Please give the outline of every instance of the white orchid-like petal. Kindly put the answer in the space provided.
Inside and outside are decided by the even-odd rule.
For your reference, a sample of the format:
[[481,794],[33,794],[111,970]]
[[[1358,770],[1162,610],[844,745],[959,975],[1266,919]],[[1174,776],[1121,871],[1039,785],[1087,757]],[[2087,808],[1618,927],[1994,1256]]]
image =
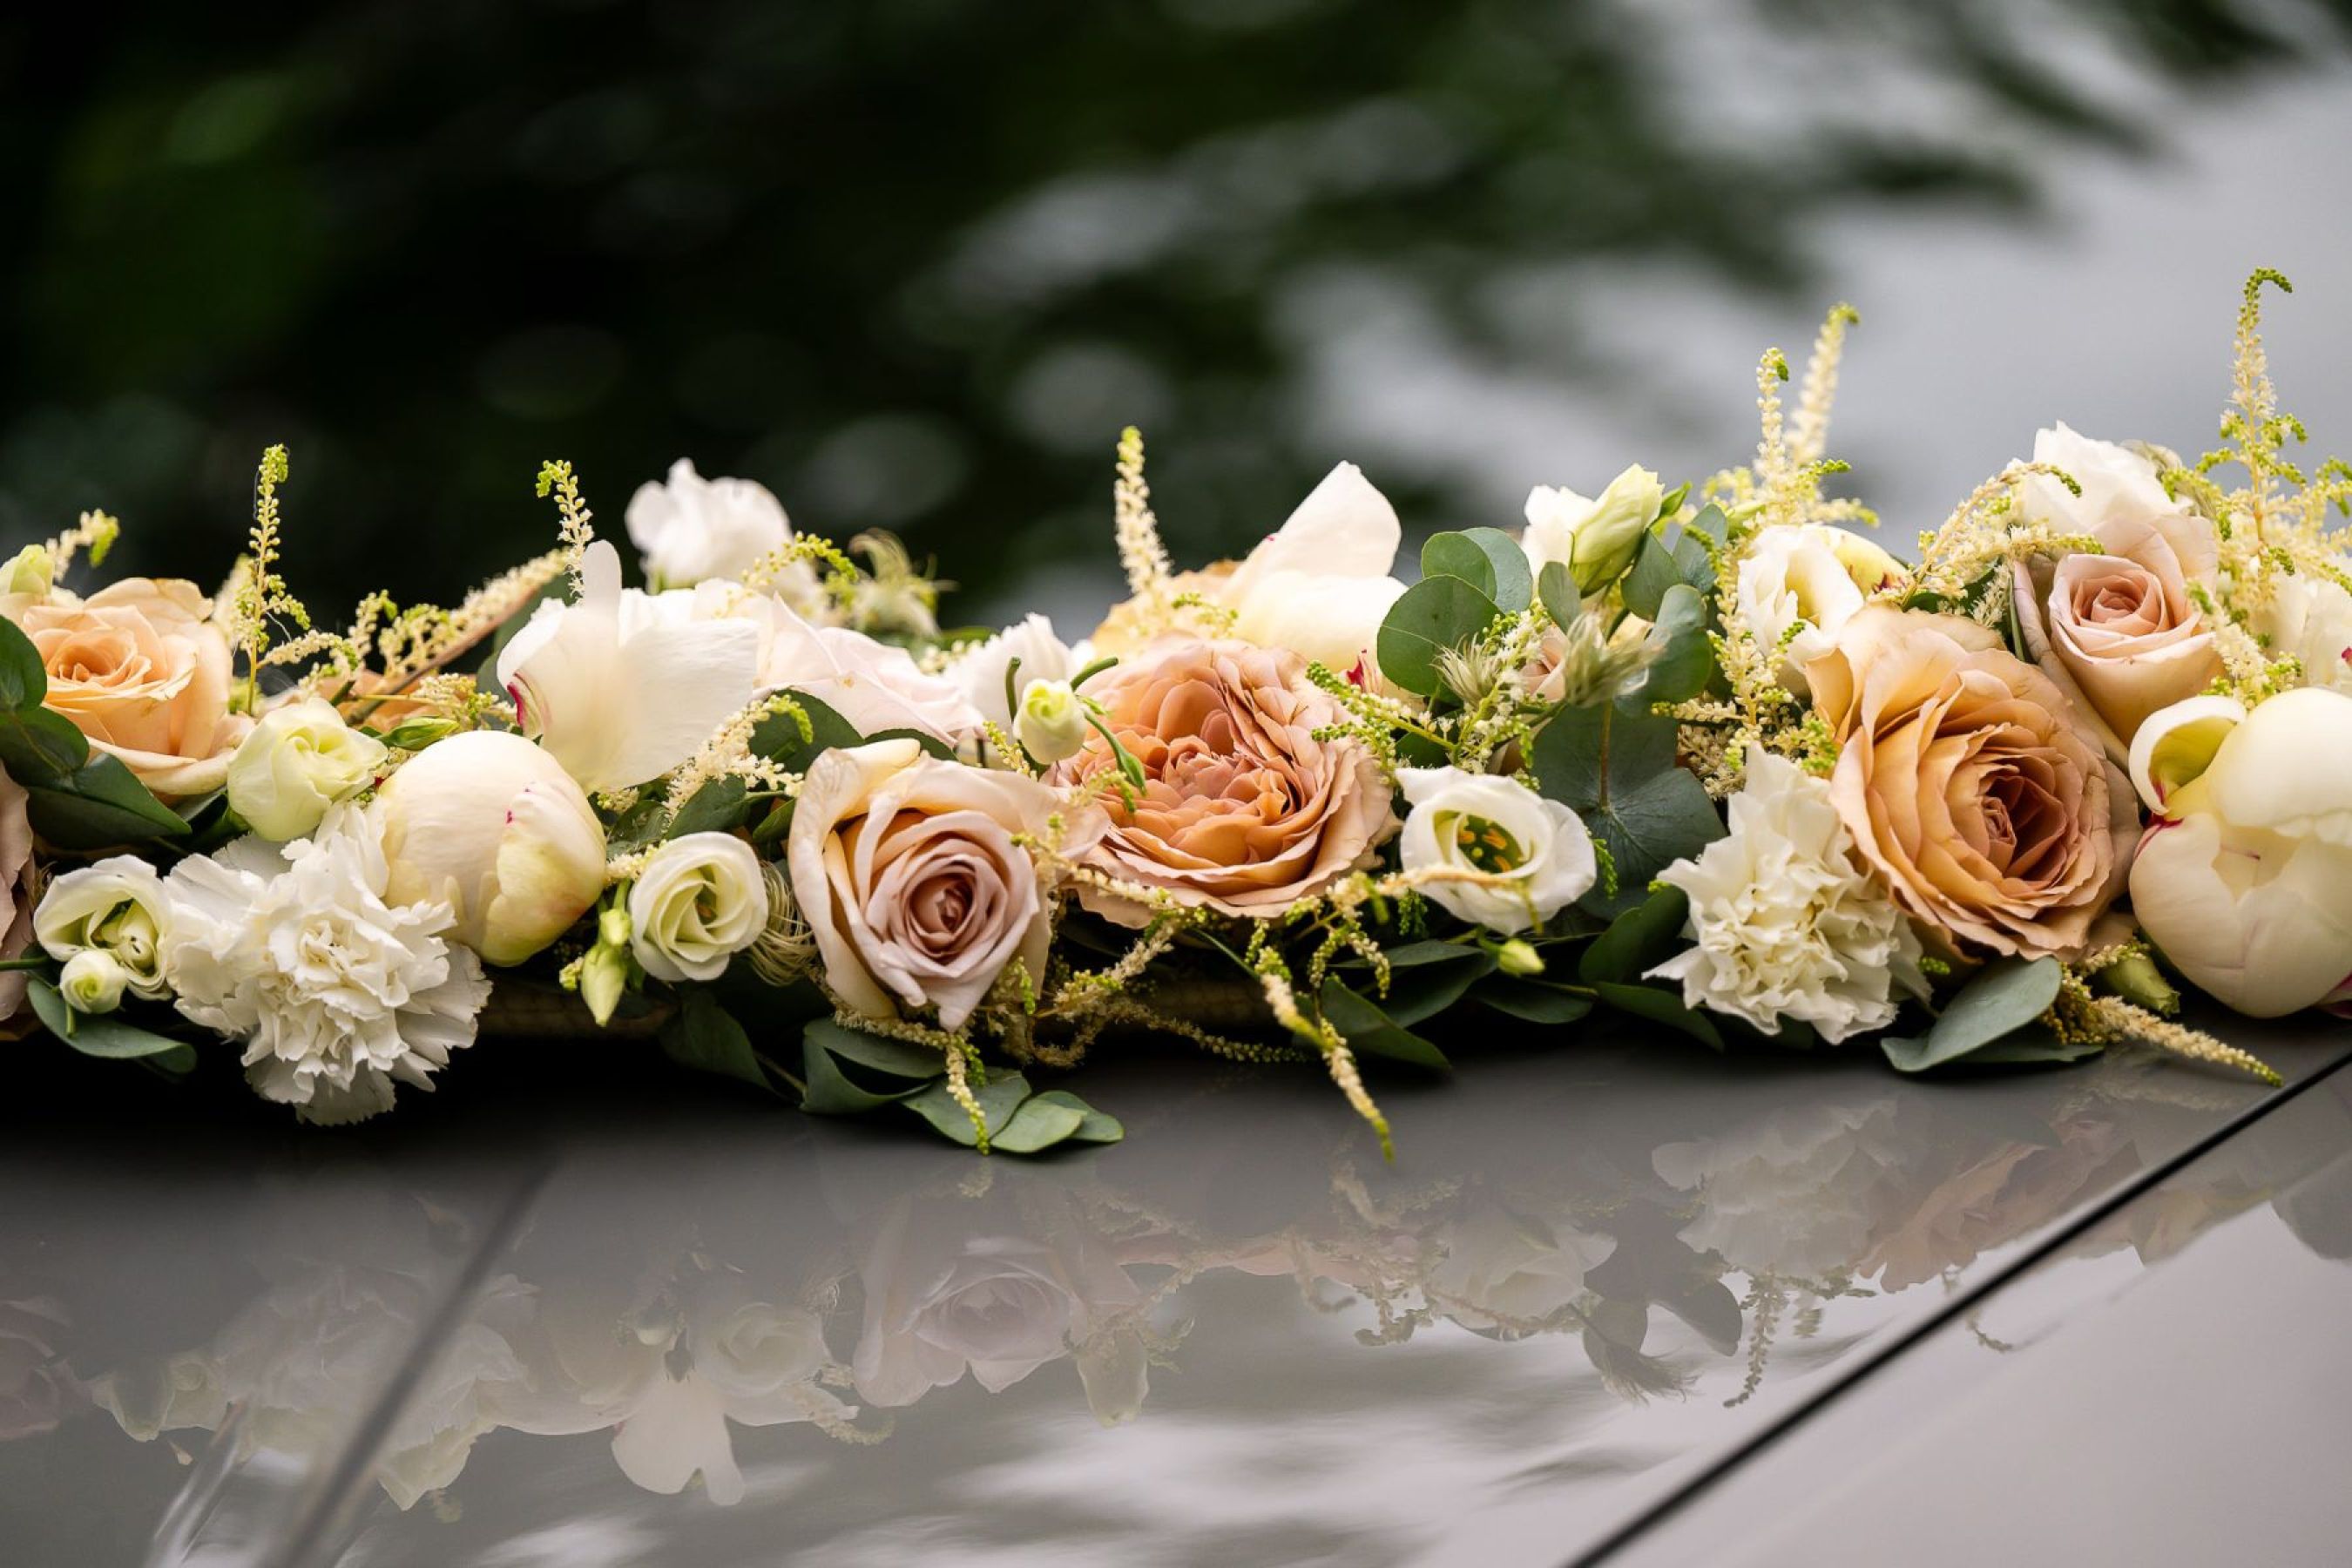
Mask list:
[[745,621],[624,617],[619,557],[608,542],[591,543],[583,558],[583,593],[577,603],[543,605],[500,655],[498,678],[512,698],[525,729],[589,791],[619,790],[657,777],[690,759],[710,735],[755,695],[760,649],[759,629]]
[[1343,674],[1360,663],[1371,667],[1380,626],[1405,586],[1391,574],[1402,540],[1402,528],[1393,507],[1352,463],[1337,465],[1275,533],[1252,551],[1217,596],[1234,612],[1232,635],[1258,646],[1290,649]]
[[2135,733],[2129,753],[2129,775],[2143,803],[2157,816],[2178,815],[2168,801],[2204,774],[2222,743],[2246,718],[2246,709],[2231,698],[2208,694],[2175,703],[2150,715]]

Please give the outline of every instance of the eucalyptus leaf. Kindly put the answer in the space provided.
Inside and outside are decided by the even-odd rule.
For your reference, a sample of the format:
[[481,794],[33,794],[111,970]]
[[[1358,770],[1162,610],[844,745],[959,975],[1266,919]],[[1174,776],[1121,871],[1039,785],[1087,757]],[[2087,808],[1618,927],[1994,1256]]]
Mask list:
[[940,1081],[944,1072],[928,1080],[887,1080],[895,1086],[879,1089],[852,1079],[845,1070],[840,1058],[823,1046],[804,1037],[803,1051],[803,1066],[801,1110],[814,1115],[856,1115],[905,1100]]
[[1481,983],[1470,994],[1470,999],[1522,1022],[1543,1026],[1561,1026],[1578,1021],[1591,1012],[1591,1000],[1539,980],[1496,974]]
[[1613,1009],[1673,1028],[1718,1051],[1724,1049],[1722,1037],[1713,1022],[1698,1010],[1686,1006],[1676,994],[1648,986],[1602,982],[1593,986],[1598,1000]]
[[[1671,542],[1657,527],[1645,533],[1633,566],[1625,578],[1622,592],[1627,609],[1645,619],[1656,621],[1664,596],[1677,583],[1704,594],[1715,585],[1714,562],[1706,543],[1693,531],[1697,523],[1676,530]],[[1711,507],[1701,514],[1700,522],[1711,515],[1719,521],[1722,514]]]
[[1672,718],[1623,712],[1608,706],[1568,709],[1554,717],[1536,737],[1530,758],[1544,795],[1575,809],[1609,851],[1618,875],[1618,890],[1612,898],[1598,887],[1581,901],[1586,908],[1614,916],[1643,900],[1648,882],[1673,861],[1694,855],[1725,832],[1721,816],[1696,778],[1675,763],[1677,726]]
[[790,713],[771,714],[755,727],[750,741],[751,752],[776,763],[793,773],[805,773],[810,763],[824,751],[856,746],[866,739],[845,719],[824,702],[801,691],[787,693],[800,706],[810,723],[811,734],[806,740]]
[[64,778],[82,767],[90,753],[87,740],[72,721],[51,710],[37,705],[0,711],[0,765],[5,765],[10,778],[25,788]]
[[1387,995],[1377,1004],[1390,1022],[1408,1029],[1452,1006],[1479,978],[1495,971],[1496,960],[1482,947],[1442,942],[1422,942],[1390,951],[1391,983]]
[[1525,550],[1518,541],[1496,529],[1478,528],[1458,532],[1444,532],[1433,536],[1424,545],[1420,559],[1424,578],[1451,574],[1478,588],[1501,610],[1516,613],[1528,607],[1534,588]]
[[26,994],[39,1019],[51,1034],[82,1055],[110,1059],[140,1059],[173,1076],[184,1075],[195,1067],[196,1052],[188,1043],[150,1032],[122,1020],[118,1015],[75,1015],[53,984],[35,975],[27,979]]
[[13,622],[0,617],[0,707],[14,710],[38,707],[46,696],[47,681],[45,663],[32,638]]
[[117,757],[100,752],[90,754],[77,770],[61,777],[27,785],[27,814],[36,833],[58,848],[79,851],[189,834],[190,823],[157,799]]
[[2008,957],[1988,963],[1952,997],[1925,1037],[1882,1038],[1881,1048],[1890,1064],[1904,1072],[1917,1072],[1979,1053],[2038,1020],[2056,1000],[2063,979],[2063,969],[2056,958],[2045,956],[2029,961]]
[[[968,1113],[950,1093],[943,1079],[904,1100],[904,1104],[946,1137],[967,1147],[977,1147],[977,1134]],[[995,1076],[985,1085],[973,1085],[973,1095],[983,1113],[992,1145],[1030,1095],[1030,1087],[1023,1075],[1013,1072]]]
[[1099,1143],[1118,1142],[1124,1138],[1124,1126],[1118,1120],[1093,1107],[1070,1091],[1055,1089],[1042,1092],[1032,1098],[1031,1104],[1044,1102],[1072,1107],[1083,1113],[1080,1125],[1067,1136],[1075,1142]]
[[735,1079],[774,1093],[774,1089],[742,1026],[705,989],[693,985],[683,990],[679,1011],[664,1027],[659,1037],[661,1048],[670,1059],[691,1069]]
[[1666,589],[1657,611],[1651,637],[1664,639],[1664,650],[1646,669],[1642,688],[1621,701],[1621,709],[1646,712],[1652,704],[1685,701],[1704,690],[1717,670],[1714,649],[1708,637],[1709,606],[1698,590],[1678,582]]
[[821,1047],[839,1058],[883,1077],[924,1081],[941,1076],[947,1068],[940,1050],[847,1027],[827,1017],[808,1022],[803,1034],[804,1042]]
[[1351,1050],[1360,1055],[1377,1056],[1437,1070],[1447,1070],[1452,1065],[1438,1047],[1395,1022],[1375,1003],[1348,989],[1337,976],[1327,977],[1319,998],[1323,1016],[1345,1037]]
[[1566,565],[1558,562],[1546,562],[1537,578],[1538,597],[1554,624],[1563,628],[1572,626],[1582,613],[1582,600],[1571,574]]
[[996,1152],[1015,1154],[1033,1154],[1076,1135],[1087,1119],[1084,1109],[1035,1095],[1022,1101],[1002,1131],[992,1134],[992,1148]]
[[702,831],[730,832],[742,825],[747,805],[745,782],[740,777],[729,775],[706,782],[682,805],[663,833],[664,838],[674,838]]
[[1376,654],[1382,675],[1398,685],[1424,697],[1435,697],[1443,688],[1436,668],[1437,656],[1479,637],[1498,613],[1495,601],[1476,586],[1456,576],[1430,576],[1408,588],[1391,608],[1377,635]]

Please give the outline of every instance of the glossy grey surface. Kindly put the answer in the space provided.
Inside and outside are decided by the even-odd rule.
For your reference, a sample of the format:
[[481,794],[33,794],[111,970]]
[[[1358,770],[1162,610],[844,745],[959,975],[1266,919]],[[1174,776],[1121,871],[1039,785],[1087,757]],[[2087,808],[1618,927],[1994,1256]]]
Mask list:
[[[1087,1091],[1131,1118],[1127,1144],[1045,1163],[995,1160],[699,1093],[638,1060],[509,1045],[504,1066],[376,1131],[296,1137],[204,1107],[194,1129],[154,1095],[72,1126],[12,1114],[0,1194],[0,1535],[26,1563],[716,1564],[787,1561],[1559,1563],[1594,1545],[1920,1327],[1961,1310],[1988,1280],[2263,1103],[2258,1087],[2142,1058],[2011,1077],[1914,1083],[1858,1059],[1723,1060],[1662,1043],[1479,1055],[1450,1084],[1386,1086],[1401,1143],[1391,1169],[1318,1079],[1157,1060],[1100,1066]],[[2195,1168],[2062,1252],[2035,1276],[2110,1285],[2301,1179],[2295,1160]],[[2334,1064],[2347,1047],[2313,1031],[2246,1031],[2296,1081]],[[2300,1233],[2341,1235],[2341,1201],[2318,1188]]]

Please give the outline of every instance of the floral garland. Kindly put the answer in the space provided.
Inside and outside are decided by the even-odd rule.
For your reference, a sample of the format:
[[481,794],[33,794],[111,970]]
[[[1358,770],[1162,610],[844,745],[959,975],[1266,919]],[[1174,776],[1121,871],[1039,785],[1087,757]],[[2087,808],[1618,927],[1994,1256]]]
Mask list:
[[367,599],[346,631],[319,627],[279,574],[284,449],[261,462],[249,549],[215,597],[184,582],[122,579],[84,595],[61,585],[79,557],[98,565],[119,530],[102,512],[0,567],[0,851],[7,962],[0,1000],[79,1050],[184,1073],[199,1053],[174,1024],[238,1042],[252,1087],[318,1123],[369,1117],[545,999],[825,1114],[898,1109],[983,1152],[1118,1138],[1118,1121],[1023,1069],[1071,1068],[1104,1035],[1156,1032],[1240,1061],[1317,1060],[1387,1145],[1360,1058],[1444,1066],[1423,1025],[1472,1007],[1542,1029],[1610,1013],[1714,1045],[1875,1043],[1894,1068],[2073,1060],[2126,1039],[2272,1078],[2253,1057],[2178,1022],[2175,977],[2242,1013],[2271,1016],[2352,996],[2352,560],[2328,514],[2352,506],[2352,468],[2292,462],[2304,428],[2277,407],[2257,327],[2264,270],[2247,282],[2221,448],[2198,459],[2051,427],[1902,561],[1859,532],[1868,510],[1824,494],[1830,408],[1851,310],[1828,317],[1789,409],[1785,357],[1762,357],[1754,462],[1677,489],[1632,466],[1594,498],[1538,487],[1517,533],[1480,527],[1430,538],[1410,586],[1393,576],[1400,520],[1355,467],[1342,463],[1244,561],[1179,573],[1160,542],[1136,432],[1118,446],[1114,520],[1129,596],[1075,646],[1037,616],[995,634],[942,631],[934,587],[893,540],[798,534],[763,488],[677,466],[632,498],[625,522],[651,586],[629,589],[567,463],[541,470],[561,543],[447,609]]

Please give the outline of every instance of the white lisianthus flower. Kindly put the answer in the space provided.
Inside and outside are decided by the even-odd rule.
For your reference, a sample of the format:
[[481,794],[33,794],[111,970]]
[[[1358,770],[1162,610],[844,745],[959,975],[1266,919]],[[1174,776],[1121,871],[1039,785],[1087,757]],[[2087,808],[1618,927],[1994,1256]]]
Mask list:
[[1090,728],[1085,701],[1066,680],[1042,680],[1029,683],[1024,692],[1015,731],[1021,744],[1041,763],[1052,764],[1074,756],[1085,748]]
[[366,784],[389,754],[382,742],[351,728],[331,703],[312,696],[272,710],[260,720],[229,761],[226,783],[229,806],[250,828],[277,842],[305,836],[316,828],[330,805]]
[[[2352,594],[2333,579],[2302,573],[2276,577],[2269,601],[2254,613],[2255,628],[2274,653],[2294,656],[2301,666],[2303,684],[2352,695]],[[2342,563],[2347,572],[2352,572],[2352,563]]]
[[1630,567],[1643,532],[1657,517],[1664,492],[1656,472],[1632,465],[1613,479],[1599,498],[1591,500],[1567,489],[1539,486],[1531,490],[1524,510],[1527,526],[1521,540],[1532,571],[1539,574],[1546,563],[1556,562],[1569,568],[1580,594],[1591,595]]
[[666,483],[646,482],[632,497],[625,513],[626,531],[639,552],[644,573],[657,587],[689,588],[707,578],[737,577],[789,540],[791,531],[785,511],[772,493],[754,481],[728,478],[704,479],[688,458],[674,462]]
[[1011,733],[1019,716],[1006,705],[1007,671],[1017,658],[1019,664],[1012,678],[1020,696],[1034,682],[1066,681],[1092,661],[1091,647],[1084,640],[1074,647],[1061,642],[1045,616],[1034,613],[963,654],[949,672],[967,700],[982,716]]
[[494,964],[515,964],[547,946],[581,917],[602,893],[605,879],[605,844],[602,826],[580,786],[546,751],[510,732],[473,731],[440,741],[402,766],[377,795],[394,903],[445,903],[455,916],[448,935]]
[[329,1124],[358,1121],[392,1106],[394,1079],[429,1090],[431,1074],[476,1037],[476,1016],[491,989],[474,954],[452,941],[452,910],[443,902],[403,903],[387,899],[388,868],[372,809],[345,804],[331,809],[317,836],[276,848],[257,837],[242,838],[214,856],[191,858],[174,868],[166,883],[174,903],[173,927],[163,949],[164,970],[184,1016],[244,1042],[248,1080],[264,1098],[295,1106],[302,1121]]
[[1777,654],[1776,671],[1781,685],[1800,696],[1810,694],[1804,667],[1834,648],[1838,634],[1870,596],[1906,576],[1902,564],[1877,544],[1850,531],[1821,524],[1768,526],[1756,533],[1738,568],[1738,622],[1768,657]]
[[1229,635],[1261,647],[1290,650],[1343,675],[1361,665],[1367,672],[1377,671],[1376,644],[1380,626],[1405,587],[1391,573],[1402,533],[1394,508],[1354,464],[1337,464],[1273,535],[1260,542],[1224,582],[1211,588],[1209,597],[1234,612]]
[[1436,879],[1420,886],[1421,892],[1464,920],[1507,936],[1534,928],[1589,890],[1597,879],[1597,859],[1590,834],[1573,811],[1498,774],[1474,774],[1451,767],[1397,770],[1396,779],[1411,806],[1399,840],[1402,869],[1409,873],[1433,868],[1450,868],[1506,877],[1505,885]]
[[542,605],[500,654],[497,672],[525,729],[590,792],[614,791],[647,782],[687,762],[717,730],[754,698],[761,641],[756,627],[733,619],[695,619],[651,614],[623,594],[618,555],[606,541],[590,543],[582,560],[583,592],[576,603]]
[[2248,711],[2229,699],[2202,695],[2152,714],[2134,737],[2131,773],[2155,819],[2142,839],[2128,873],[2132,911],[2144,931],[2198,988],[2248,1016],[2275,1016],[2352,995],[2352,696],[2308,686],[2282,693]]
[[1788,1017],[1806,1022],[1831,1044],[1889,1024],[1898,1010],[1897,990],[1926,995],[1917,936],[1886,894],[1856,867],[1853,841],[1831,800],[1830,785],[1783,759],[1752,748],[1742,789],[1728,803],[1728,836],[1711,843],[1696,859],[1676,860],[1660,877],[1690,899],[1685,932],[1695,945],[1646,973],[1682,982],[1685,1003],[1739,1017],[1769,1033]]
[[771,904],[759,860],[748,843],[730,834],[700,831],[665,842],[652,853],[627,896],[631,952],[649,975],[668,982],[715,980],[724,972],[731,956],[757,941],[768,921]]
[[73,1011],[92,1016],[113,1012],[120,1005],[128,984],[129,974],[121,963],[106,952],[93,949],[77,952],[64,963],[57,987],[60,994]]
[[50,884],[33,917],[34,935],[51,958],[68,963],[82,952],[100,952],[114,960],[123,970],[127,987],[137,996],[155,1001],[170,994],[163,970],[162,949],[173,928],[173,905],[163,880],[152,865],[135,856],[112,856],[59,877]]

